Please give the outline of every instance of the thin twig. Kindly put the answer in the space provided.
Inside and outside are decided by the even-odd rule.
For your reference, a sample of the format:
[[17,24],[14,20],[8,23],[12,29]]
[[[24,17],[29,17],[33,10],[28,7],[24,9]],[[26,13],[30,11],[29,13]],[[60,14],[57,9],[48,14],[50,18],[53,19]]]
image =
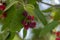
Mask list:
[[48,3],[42,2],[41,3],[51,6],[55,6],[53,5]]
[[42,2],[41,3],[51,6],[56,8],[60,8],[60,5],[53,5],[48,3]]

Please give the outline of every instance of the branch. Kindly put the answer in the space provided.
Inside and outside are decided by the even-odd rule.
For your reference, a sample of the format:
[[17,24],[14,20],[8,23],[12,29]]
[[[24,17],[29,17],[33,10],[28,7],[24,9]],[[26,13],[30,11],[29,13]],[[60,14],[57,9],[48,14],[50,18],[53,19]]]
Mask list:
[[40,3],[42,3],[50,6],[54,6],[54,5],[43,2]]
[[60,5],[53,5],[48,3],[42,2],[41,3],[51,6],[56,8],[60,8]]

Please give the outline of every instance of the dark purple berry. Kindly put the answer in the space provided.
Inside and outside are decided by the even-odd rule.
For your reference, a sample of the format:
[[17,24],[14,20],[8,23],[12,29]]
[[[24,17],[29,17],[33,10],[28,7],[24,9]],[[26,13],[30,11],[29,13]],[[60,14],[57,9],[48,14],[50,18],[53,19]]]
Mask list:
[[29,16],[31,15],[27,16],[27,19],[30,20],[34,20],[34,16]]
[[26,25],[27,24],[25,20],[21,22],[23,23],[21,24]]
[[27,17],[28,14],[25,10],[23,13],[23,16]]
[[6,17],[8,15],[5,13],[3,13],[3,17]]
[[29,26],[27,24],[26,26],[25,24],[24,29],[28,30]]
[[36,27],[36,22],[31,22],[29,25],[30,28],[32,28]]
[[1,4],[0,6],[0,10],[3,10],[7,7],[5,5]]
[[31,20],[31,16],[27,16],[27,19],[30,20]]

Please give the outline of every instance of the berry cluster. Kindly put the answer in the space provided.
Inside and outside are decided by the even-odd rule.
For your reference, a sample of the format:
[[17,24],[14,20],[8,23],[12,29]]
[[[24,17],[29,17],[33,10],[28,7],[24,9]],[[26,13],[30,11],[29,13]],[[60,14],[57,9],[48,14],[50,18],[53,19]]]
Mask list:
[[[0,3],[0,10],[3,11],[6,7],[3,3]],[[4,19],[7,15],[5,11],[1,16],[0,14],[0,18]]]
[[22,22],[22,24],[27,31],[28,28],[32,28],[36,27],[36,22],[34,20],[34,16],[27,15],[29,14],[25,11],[23,13],[23,16],[25,16],[25,18]]

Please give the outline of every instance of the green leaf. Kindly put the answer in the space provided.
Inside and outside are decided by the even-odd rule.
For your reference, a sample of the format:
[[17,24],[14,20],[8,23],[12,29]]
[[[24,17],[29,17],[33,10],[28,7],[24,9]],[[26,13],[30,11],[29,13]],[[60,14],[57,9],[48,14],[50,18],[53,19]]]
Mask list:
[[22,6],[17,10],[14,4],[10,9],[6,11],[7,15],[7,16],[4,21],[4,24],[2,30],[9,29],[10,32],[12,32],[10,35],[12,36],[9,36],[7,40],[12,40],[15,34],[14,32],[19,31],[20,31],[20,30],[22,27],[21,22],[24,18],[22,15],[23,10],[24,10]]
[[33,12],[34,8],[35,7],[31,4],[26,4],[25,6],[24,4],[24,8],[29,14],[30,12],[30,16]]
[[10,32],[7,38],[5,39],[8,40],[13,40],[14,36],[15,36],[15,32]]
[[22,27],[21,22],[24,18],[24,16],[22,16],[23,8],[24,7],[20,7],[18,11],[17,12],[16,8],[14,4],[7,12],[7,16],[5,20],[4,19],[4,24],[2,30],[7,29],[8,29],[13,32],[16,31],[14,32],[19,31],[20,31],[20,30]]
[[22,40],[22,38],[19,38],[21,37],[17,34],[15,34],[15,36],[13,40]]
[[[8,26],[9,28],[10,30],[10,25],[12,22],[14,18],[12,17],[14,17],[16,13],[16,9],[13,5],[7,12],[7,16],[4,22],[3,29],[2,27],[3,30],[7,28]],[[12,25],[11,24],[11,26],[12,26]]]
[[43,29],[42,31],[41,29],[40,36],[44,36],[45,35],[53,29],[59,24],[57,21],[52,21],[52,22],[46,25]]
[[38,20],[40,20],[45,26],[47,23],[47,21],[45,17],[41,11],[42,10],[36,9],[34,10],[36,17],[37,15]]
[[28,4],[34,5],[34,7],[38,8],[38,4],[37,4],[36,0],[27,0],[28,2]]
[[5,12],[6,11],[12,6],[17,3],[19,2],[17,1],[13,1],[9,4],[8,4],[4,11]]
[[28,31],[24,29],[23,32],[23,40],[26,36],[27,32]]
[[5,30],[1,32],[0,35],[0,40],[5,40],[9,34],[10,33],[6,30]]
[[2,14],[2,12],[4,11],[0,10],[0,14]]
[[[39,37],[40,32],[42,29],[43,28],[39,28],[37,29],[33,29],[34,37]],[[38,31],[38,32],[37,33],[37,31]]]
[[50,12],[52,12],[52,7],[49,8],[45,10],[42,10],[42,12],[47,12],[45,13]]
[[53,11],[54,15],[54,20],[60,20],[60,8],[55,8],[54,13]]
[[27,0],[28,2],[28,4],[35,4],[36,0]]
[[36,18],[42,22],[42,24],[46,25],[48,23],[44,15],[43,16],[43,12],[39,9],[39,5],[37,3],[33,6],[35,6],[34,12],[36,16]]
[[8,5],[13,1],[13,2],[17,0],[7,0],[6,1],[6,5]]

